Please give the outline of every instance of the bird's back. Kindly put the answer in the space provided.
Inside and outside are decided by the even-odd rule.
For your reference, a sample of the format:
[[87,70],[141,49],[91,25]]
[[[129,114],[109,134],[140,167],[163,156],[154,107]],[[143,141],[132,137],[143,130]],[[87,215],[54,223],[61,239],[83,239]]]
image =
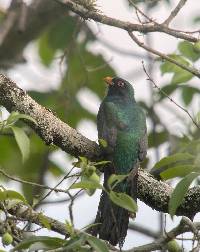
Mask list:
[[126,129],[118,131],[117,139],[115,148],[114,149],[114,163],[119,173],[127,173],[132,169],[134,165],[138,160],[139,156],[140,142],[146,131],[146,125],[144,112],[142,110],[136,103],[131,104],[133,105],[129,105],[125,108],[121,107],[123,115],[122,120],[123,122],[127,123],[128,127]]

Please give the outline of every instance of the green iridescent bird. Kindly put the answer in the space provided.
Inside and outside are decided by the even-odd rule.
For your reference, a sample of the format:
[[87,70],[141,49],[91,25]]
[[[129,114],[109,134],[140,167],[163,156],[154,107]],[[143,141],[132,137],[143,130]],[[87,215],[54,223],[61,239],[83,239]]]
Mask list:
[[[104,139],[107,143],[107,147],[102,149],[105,155],[105,159],[112,161],[104,169],[104,185],[107,189],[107,181],[111,174],[129,174],[129,176],[115,187],[115,191],[125,193],[129,195],[136,201],[137,199],[137,174],[140,161],[144,160],[147,150],[146,118],[142,109],[136,102],[134,96],[134,90],[131,84],[125,80],[117,77],[107,77],[103,80],[108,84],[108,91],[100,106],[97,118],[98,139]],[[95,223],[99,223],[93,228],[93,235],[99,236],[99,238],[109,241],[113,245],[119,244],[122,248],[127,232],[130,214],[126,209],[122,208],[111,202],[107,194],[103,191],[101,196]]]

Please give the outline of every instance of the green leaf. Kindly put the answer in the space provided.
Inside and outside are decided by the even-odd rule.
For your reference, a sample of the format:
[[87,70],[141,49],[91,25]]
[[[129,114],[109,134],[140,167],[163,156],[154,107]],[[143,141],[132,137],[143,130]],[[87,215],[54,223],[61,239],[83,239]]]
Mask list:
[[6,121],[7,126],[9,124],[14,124],[19,118],[18,119],[19,113],[20,112],[13,111],[13,113],[12,111]]
[[41,35],[43,36],[40,36],[38,47],[38,49],[39,55],[41,59],[43,64],[47,66],[49,66],[53,60],[56,52],[56,49],[53,48],[49,46],[48,38],[48,34],[47,32],[43,34]]
[[199,94],[200,92],[200,90],[196,88],[189,86],[182,86],[182,98],[185,104],[186,105],[188,106],[191,102],[193,98],[193,97],[195,94]]
[[[66,241],[62,239],[56,237],[40,236],[32,236],[28,238],[27,238],[23,241],[18,244],[12,251],[19,251],[23,249],[28,249],[32,244],[37,245],[37,249],[37,250],[41,249],[55,249],[61,247]],[[31,247],[33,248],[31,249],[36,249],[36,248]],[[33,251],[35,250],[31,250]]]
[[22,156],[22,158],[23,162],[24,162],[28,159],[30,150],[30,143],[29,139],[25,133],[22,129],[14,126],[11,127],[11,128],[13,132],[17,143],[21,152]]
[[96,171],[96,167],[94,165],[90,165],[93,163],[89,163],[86,167],[86,168],[82,173],[86,175],[87,176],[89,176]]
[[[99,175],[95,172],[92,172],[92,173],[88,178],[86,181],[88,181],[88,180],[99,184],[100,183],[100,179]],[[84,179],[81,181],[85,181],[85,179]]]
[[170,198],[168,206],[169,212],[172,218],[174,216],[178,207],[179,207],[183,200],[184,196],[185,196],[190,185],[195,178],[200,175],[200,173],[193,172],[189,174],[178,183],[173,192]]
[[198,40],[194,45],[194,50],[198,53],[200,53],[200,40]]
[[85,189],[103,189],[102,185],[96,182],[88,180],[89,181],[84,180],[86,181],[82,181],[74,184],[69,188],[72,189],[76,189],[80,188]]
[[178,166],[171,167],[160,173],[161,178],[165,180],[171,179],[177,177],[183,177],[190,173],[190,172],[194,172],[195,170],[195,172],[200,170],[199,166],[193,165],[176,165]]
[[[126,178],[127,178],[128,175],[120,175],[112,174],[109,178],[107,183],[109,187],[113,189],[115,186]],[[114,186],[112,186],[113,184],[114,182]]]
[[[95,183],[95,185],[100,186],[101,186],[100,183],[100,178],[95,171],[90,171],[92,172],[84,173],[81,177],[81,183],[84,182],[89,183],[87,182]],[[98,188],[92,188],[90,189],[86,189],[87,194],[90,196],[91,196],[96,192],[94,191]]]
[[194,44],[190,43],[192,42],[185,41],[183,41],[179,43],[178,48],[182,55],[194,62],[198,60],[200,57],[200,53],[198,53],[195,49]]
[[198,16],[194,18],[193,21],[195,23],[200,22],[200,16]]
[[88,164],[88,159],[85,157],[80,156],[79,158],[82,163],[87,164]]
[[[81,234],[81,235],[74,237],[67,241],[64,247],[62,248],[67,250],[65,251],[79,251],[80,251],[81,246],[85,243],[86,237],[86,235],[85,234]],[[63,250],[64,252],[65,250]]]
[[199,125],[200,123],[200,110],[196,115],[196,121]]
[[167,85],[166,85],[161,88],[161,92],[158,93],[160,99],[159,100],[165,99],[166,97],[165,93],[169,96],[171,94],[175,91],[176,91],[177,88],[179,88],[179,86],[171,84]]
[[[102,88],[103,83],[102,79],[106,76],[114,76],[115,74],[114,70],[111,67],[106,60],[102,55],[93,54],[92,52],[87,50],[84,43],[77,45],[77,47],[79,51],[80,58],[77,54],[77,50],[76,49],[74,54],[70,54],[67,61],[68,65],[66,76],[66,78],[63,82],[63,86],[64,85],[69,89],[70,87],[71,94],[75,96],[75,93],[77,89],[78,87],[80,91],[80,88],[84,86],[82,85],[87,83],[87,88],[91,91],[95,92],[98,96],[103,97],[104,93],[104,88]],[[83,61],[79,59],[82,57]],[[90,68],[90,71],[88,71],[88,68]],[[92,72],[91,68],[93,68]],[[93,84],[96,83],[96,85]],[[78,72],[79,74],[76,73]]]
[[56,49],[66,49],[68,45],[73,39],[73,33],[76,28],[76,22],[77,22],[75,18],[71,16],[67,15],[63,18],[59,18],[58,21],[51,26],[48,33],[48,39],[49,47],[50,47],[55,50]]
[[20,119],[25,119],[31,121],[36,124],[37,124],[36,120],[31,117],[31,116],[25,114],[21,114],[18,112],[15,111],[11,112],[11,113],[6,121],[6,125],[11,125],[15,123]]
[[15,191],[11,190],[0,190],[0,201],[3,201],[9,199],[14,199],[19,200],[26,204],[27,204],[27,202],[23,195],[22,195],[19,193]]
[[37,121],[35,119],[28,115],[24,114],[19,114],[18,117],[20,119],[25,119],[30,121],[36,124],[37,124]]
[[56,177],[59,177],[66,174],[65,173],[63,170],[63,169],[56,165],[52,164],[53,165],[49,166],[49,169],[48,169],[51,174]]
[[[188,174],[188,172],[190,172],[197,167],[192,166],[194,162],[195,156],[188,153],[176,153],[176,154],[165,157],[155,164],[150,173],[154,176],[159,179],[167,179],[172,178],[178,176],[184,176]],[[190,170],[186,171],[190,168]]]
[[89,230],[93,227],[95,227],[101,224],[99,223],[91,223],[93,224],[89,224],[85,226],[80,230],[83,230],[85,233],[88,229]]
[[70,236],[73,236],[74,234],[74,230],[73,226],[70,222],[66,220],[66,229]]
[[128,195],[124,193],[120,193],[112,191],[109,192],[109,197],[112,201],[114,203],[119,206],[128,210],[129,211],[134,213],[137,212],[137,205],[135,201]]
[[44,216],[41,212],[39,215],[39,220],[43,225],[43,226],[49,230],[51,230],[51,224],[47,218],[48,217]]
[[150,132],[148,136],[148,144],[149,148],[156,147],[157,147],[165,142],[169,140],[169,133],[166,131],[162,131],[160,132]]
[[1,107],[0,108],[0,120],[1,122],[2,118],[3,115]]
[[171,81],[171,84],[174,84],[185,83],[194,77],[195,76],[191,73],[185,70],[181,69],[180,70],[175,72]]
[[102,139],[98,139],[99,145],[103,147],[104,148],[106,148],[108,145],[106,140]]
[[182,98],[186,106],[190,104],[192,100],[194,93],[195,92],[189,92],[192,91],[188,88],[190,87],[186,88],[182,90]]
[[[160,69],[161,69],[161,73],[163,74],[168,73],[174,73],[181,70],[182,69],[178,66],[168,61],[164,61],[164,63],[162,63]],[[174,54],[169,54],[171,55],[167,55],[171,58],[182,64],[186,65],[184,66],[189,66],[190,64],[187,60],[182,57],[182,56]]]
[[39,53],[41,59],[44,65],[49,66],[50,64],[53,60],[56,53],[58,49],[62,49],[64,50],[72,39],[74,28],[76,27],[75,22],[75,18],[70,16],[63,17],[65,18],[60,19],[48,28],[40,37],[38,45]]
[[[186,70],[184,70],[180,67],[175,64],[171,63],[172,62],[164,61],[166,62],[162,63],[160,68],[162,74],[169,73],[173,73],[173,78],[172,76],[171,84],[185,83],[186,82],[194,77],[193,74],[192,74]],[[186,66],[190,66],[190,64],[186,59],[179,55],[172,54],[167,56]]]
[[78,160],[78,161],[73,163],[74,166],[83,169],[81,170],[85,170],[86,169],[88,165],[88,161],[87,158],[83,157],[80,156]]
[[108,248],[104,241],[101,240],[95,237],[91,236],[87,236],[87,240],[88,242],[91,246],[96,252],[109,252]]
[[196,157],[188,153],[177,153],[172,155],[162,158],[159,162],[158,162],[155,164],[153,168],[155,169],[156,167],[156,169],[160,168],[164,166],[170,165],[177,162],[188,160],[192,160]]

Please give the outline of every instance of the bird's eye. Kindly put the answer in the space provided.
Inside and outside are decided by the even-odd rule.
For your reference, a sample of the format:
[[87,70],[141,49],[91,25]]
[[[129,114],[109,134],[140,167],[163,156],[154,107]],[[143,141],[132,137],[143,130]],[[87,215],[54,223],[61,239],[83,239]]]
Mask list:
[[124,87],[124,85],[125,85],[123,81],[118,81],[117,84],[119,87]]

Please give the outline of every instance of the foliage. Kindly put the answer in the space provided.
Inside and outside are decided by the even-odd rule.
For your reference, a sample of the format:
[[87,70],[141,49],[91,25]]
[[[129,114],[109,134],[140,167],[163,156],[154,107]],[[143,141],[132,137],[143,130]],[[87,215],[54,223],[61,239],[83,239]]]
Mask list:
[[[170,62],[164,61],[166,62],[161,63],[161,68],[160,66],[161,72],[162,74],[171,73],[172,73],[172,78],[170,84],[165,85],[162,89],[165,93],[166,91],[168,95],[171,94],[178,89],[182,90],[181,91],[182,99],[185,105],[188,106],[192,101],[194,95],[200,93],[200,89],[193,87],[188,84],[188,80],[189,81],[195,77],[192,74],[187,71],[182,69],[178,66],[173,64]],[[182,63],[187,66],[192,66],[200,57],[200,52],[198,49],[198,41],[196,45],[187,41],[183,41],[178,43],[178,49],[179,53],[169,55],[172,59],[176,59],[178,62]],[[160,98],[161,100],[167,97],[162,94],[161,94]]]
[[186,176],[178,183],[171,196],[169,203],[169,213],[171,216],[172,218],[175,214],[177,209],[182,202],[185,195],[190,185],[195,178],[200,175],[200,173],[191,172]]
[[12,112],[7,119],[8,120],[2,120],[4,121],[0,122],[0,132],[5,133],[3,132],[10,129],[12,130],[16,141],[18,145],[22,155],[22,159],[24,163],[28,158],[29,156],[29,152],[30,146],[29,139],[24,130],[13,125],[20,119],[25,119],[37,124],[37,123],[34,119],[27,115],[18,113],[19,112]]
[[[102,78],[106,76],[113,76],[118,75],[111,62],[108,62],[102,54],[96,53],[90,49],[92,45],[98,42],[98,37],[93,31],[87,22],[67,12],[65,16],[55,17],[55,21],[48,24],[37,36],[33,42],[37,48],[38,55],[44,68],[50,68],[58,58],[61,71],[60,80],[57,87],[51,90],[41,91],[29,90],[29,95],[40,104],[51,110],[57,116],[71,126],[77,128],[83,120],[96,121],[96,116],[82,105],[77,95],[85,88],[102,100],[104,93]],[[5,172],[22,181],[51,185],[48,178],[55,179],[66,176],[69,186],[66,191],[72,199],[72,193],[82,191],[92,197],[97,190],[104,190],[113,203],[134,213],[138,211],[136,202],[128,195],[115,191],[117,184],[126,179],[128,175],[111,175],[106,186],[101,183],[101,173],[109,161],[105,160],[98,162],[90,161],[83,157],[79,157],[78,161],[73,163],[74,169],[77,173],[71,174],[69,169],[51,160],[52,156],[58,149],[54,146],[46,146],[37,135],[27,125],[38,123],[29,116],[15,111],[10,114],[7,119],[3,119],[4,112],[0,112],[0,168]],[[147,117],[150,127],[148,134],[150,151],[162,151],[164,146],[167,150],[164,157],[156,161],[150,173],[160,180],[176,181],[177,185],[172,193],[168,206],[169,214],[173,217],[184,198],[192,182],[199,185],[200,163],[200,131],[191,122],[187,123],[185,118],[178,120],[185,128],[184,132],[170,132],[170,122],[165,125],[162,120],[162,114],[157,113],[156,107],[164,105],[167,99],[177,97],[181,105],[190,110],[195,101],[200,98],[200,89],[197,84],[197,79],[193,74],[168,61],[157,57],[156,62],[160,68],[160,74],[169,81],[161,83],[161,93],[157,90],[151,94],[154,102],[143,100],[139,102],[146,111]],[[13,252],[25,249],[32,251],[62,248],[69,251],[79,251],[88,252],[92,249],[98,252],[107,252],[109,247],[101,240],[85,233],[76,231],[72,220],[66,222],[66,229],[69,235],[66,239],[46,236],[34,236],[16,239],[15,234],[6,219],[6,226],[2,236],[2,241],[5,246],[14,244]],[[39,187],[25,183],[21,183],[22,193],[0,187],[0,203],[3,204],[10,199],[14,204],[21,202],[26,205],[32,205],[34,201],[40,202],[45,196],[45,187]],[[194,43],[186,41],[179,41],[176,50],[167,55],[188,67],[192,67],[198,65],[200,58],[200,41]],[[163,1],[127,0],[127,6],[132,9],[134,3],[138,6],[144,6],[148,10],[159,8]],[[40,213],[38,218],[43,227],[51,231],[51,224],[44,214]],[[173,239],[168,245],[168,251],[179,251],[179,247]],[[143,162],[142,167],[150,169],[151,157]],[[99,138],[99,144],[104,148],[108,146],[105,140]],[[199,125],[200,119],[200,110],[194,117]],[[5,176],[0,176],[1,182],[8,182],[9,178]],[[5,13],[0,13],[0,24],[4,21]],[[197,24],[200,20],[200,16],[193,18]],[[164,4],[171,4],[172,1],[166,0]],[[17,41],[11,47],[18,47]]]
[[23,195],[22,195],[19,193],[15,191],[11,190],[5,190],[3,187],[0,191],[0,201],[4,201],[8,199],[21,201],[26,204],[27,204],[27,202]]
[[[105,243],[95,237],[84,234],[77,234],[72,237],[69,238],[71,239],[66,240],[55,237],[41,236],[32,236],[23,241],[16,246],[12,251],[18,251],[23,249],[29,249],[29,251],[34,251],[38,250],[47,251],[50,249],[58,249],[60,248],[66,251],[77,252],[75,251],[87,252],[91,251],[90,247],[94,249],[98,252],[107,252],[109,251]],[[87,244],[91,245],[89,247]]]
[[86,159],[87,158],[81,157],[80,156],[80,160],[73,165],[75,165],[82,169],[82,171],[80,174],[81,178],[81,182],[76,183],[71,186],[71,189],[75,189],[80,188],[85,189],[89,196],[93,195],[96,189],[101,189],[105,191],[108,195],[111,201],[121,207],[126,209],[131,212],[135,213],[137,210],[137,205],[135,201],[128,195],[124,193],[119,193],[114,191],[116,185],[125,179],[129,175],[111,175],[109,179],[108,180],[108,190],[103,186],[100,184],[100,180],[99,177],[96,172],[96,167],[94,166],[99,166],[99,165],[104,167],[107,164],[111,162],[109,161],[91,162]]

